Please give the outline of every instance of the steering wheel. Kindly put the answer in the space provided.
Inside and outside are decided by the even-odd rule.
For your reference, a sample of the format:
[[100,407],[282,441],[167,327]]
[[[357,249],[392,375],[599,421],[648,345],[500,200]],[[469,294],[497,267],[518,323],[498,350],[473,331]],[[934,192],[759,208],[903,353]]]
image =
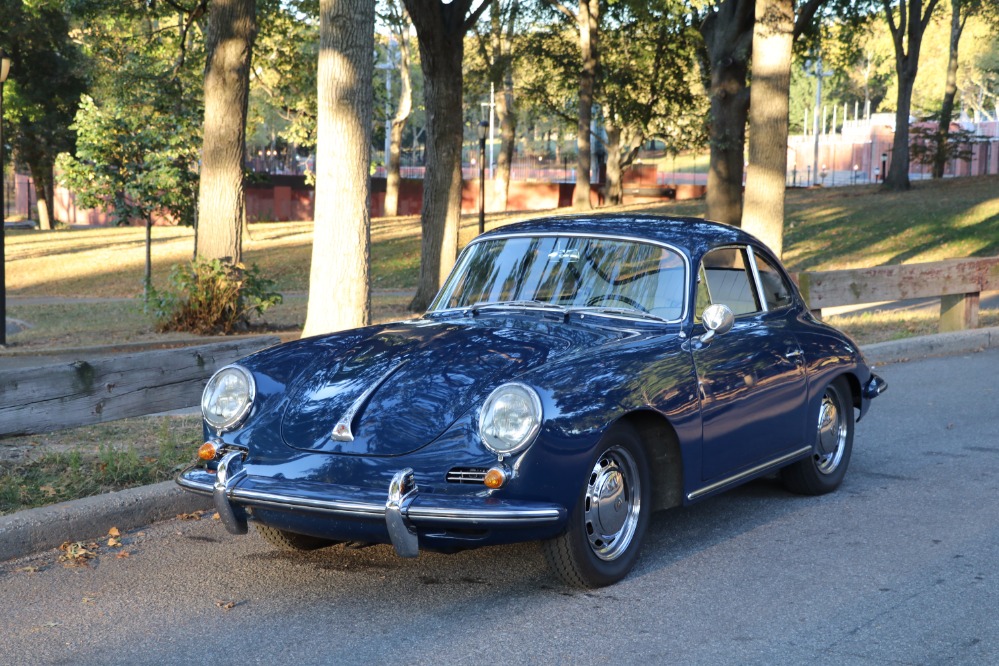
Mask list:
[[616,301],[624,303],[644,313],[648,313],[650,311],[633,299],[623,295],[612,293],[594,296],[587,300],[586,305],[589,306],[594,306],[604,301]]

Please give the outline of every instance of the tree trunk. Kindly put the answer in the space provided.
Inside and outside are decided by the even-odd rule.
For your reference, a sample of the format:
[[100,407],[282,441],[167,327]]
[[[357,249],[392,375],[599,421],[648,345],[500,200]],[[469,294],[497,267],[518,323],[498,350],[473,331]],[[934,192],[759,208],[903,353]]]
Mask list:
[[[422,231],[420,272],[417,292],[409,306],[410,311],[423,311],[428,307],[453,265],[457,255],[461,205],[461,161],[463,134],[463,116],[462,109],[464,36],[470,26],[465,15],[472,0],[454,0],[446,5],[437,0],[405,0],[406,7],[418,35],[423,73],[426,116],[426,165],[421,222]],[[486,2],[476,11],[484,9]]]
[[320,49],[318,61],[318,109],[315,220],[308,309],[303,335],[308,336],[366,325],[370,318],[370,180],[369,176],[373,99],[374,3],[369,0],[320,0]]
[[152,239],[151,229],[153,225],[152,216],[147,214],[144,221],[145,223],[145,264],[143,284],[143,297],[144,301],[148,301],[152,284],[151,276],[152,272],[151,247]]
[[493,190],[493,203],[492,210],[501,212],[508,210],[509,189],[511,178],[511,171],[515,146],[517,117],[513,108],[513,82],[509,73],[504,81],[504,87],[502,93],[497,99],[496,109],[499,121],[501,142],[497,162]]
[[257,30],[255,0],[213,0],[210,7],[206,40],[207,62],[205,72],[205,117],[199,197],[199,228],[197,254],[209,258],[215,258],[237,263],[242,260],[242,225],[245,203],[243,184],[243,169],[245,157],[245,134],[251,54]]
[[753,32],[754,13],[754,0],[724,0],[703,24],[701,30],[705,40],[710,70],[710,161],[706,198],[708,218],[739,227],[742,215],[742,182],[745,147],[745,129],[748,112],[749,94],[746,84]]
[[623,198],[622,170],[621,161],[621,129],[609,122],[604,124],[607,136],[605,148],[607,152],[605,193],[607,205],[617,205],[621,203]]
[[507,211],[512,164],[515,145],[515,136],[517,120],[514,108],[513,95],[513,39],[517,16],[519,12],[519,0],[512,0],[509,5],[505,27],[502,23],[498,4],[494,4],[491,10],[491,47],[492,53],[491,82],[500,89],[495,108],[499,123],[501,143],[497,160],[490,211]]
[[594,90],[599,60],[599,0],[580,0],[576,17],[579,33],[579,42],[582,65],[579,78],[577,138],[577,157],[576,180],[573,198],[573,207],[579,209],[591,209],[590,193],[591,155],[591,134],[592,108],[594,101]]
[[787,156],[789,96],[794,25],[795,21],[793,0],[757,0],[753,41],[751,99],[749,114],[749,161],[742,227],[762,241],[779,257],[782,253]]
[[[29,168],[32,175],[32,182],[35,188],[39,230],[49,230],[53,229],[54,197],[54,189],[53,168],[51,164],[31,164]],[[30,209],[28,215],[30,219]]]
[[909,119],[912,93],[918,69],[918,61],[923,35],[938,0],[928,0],[923,14],[923,0],[909,0],[908,5],[903,3],[897,24],[894,16],[892,3],[888,0],[882,0],[893,41],[898,88],[895,131],[891,157],[884,183],[886,190],[903,191],[910,189],[911,185],[908,174],[910,162],[909,141]]
[[384,210],[386,216],[398,216],[398,202],[400,185],[401,149],[402,137],[407,121],[412,110],[412,89],[411,85],[408,20],[405,27],[395,34],[399,45],[400,60],[399,69],[401,84],[397,111],[392,122],[390,136],[390,152],[387,164],[386,189]]
[[962,4],[961,0],[951,0],[951,19],[948,62],[944,97],[942,102],[935,142],[935,152],[932,169],[932,178],[938,179],[943,177],[948,155],[949,127],[952,119],[957,86],[958,59],[959,45],[967,15],[962,18],[961,8]]

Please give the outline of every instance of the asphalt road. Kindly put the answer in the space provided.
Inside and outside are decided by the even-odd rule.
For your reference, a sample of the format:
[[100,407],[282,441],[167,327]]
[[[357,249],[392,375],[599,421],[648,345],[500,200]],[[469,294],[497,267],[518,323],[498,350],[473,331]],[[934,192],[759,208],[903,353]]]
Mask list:
[[879,370],[891,386],[858,426],[853,459],[843,488],[831,495],[811,499],[788,494],[775,481],[764,480],[694,506],[655,516],[637,569],[621,584],[594,591],[565,589],[550,579],[538,548],[529,545],[399,560],[384,546],[355,550],[338,547],[301,556],[277,553],[255,534],[236,538],[211,519],[167,521],[123,534],[125,558],[106,546],[86,567],[66,567],[55,550],[0,564],[0,663],[149,664],[581,663],[746,664],[999,664],[999,349],[979,353],[889,365]]

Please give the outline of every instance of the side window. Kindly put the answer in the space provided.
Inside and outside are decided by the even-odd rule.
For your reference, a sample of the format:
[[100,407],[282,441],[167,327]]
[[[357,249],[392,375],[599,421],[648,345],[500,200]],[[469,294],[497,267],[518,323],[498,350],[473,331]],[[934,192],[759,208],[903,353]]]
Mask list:
[[762,256],[754,253],[762,287],[768,310],[774,310],[788,306],[792,304],[791,290],[780,272],[766,259]]
[[736,316],[762,311],[762,309],[756,296],[751,273],[748,269],[745,248],[721,248],[707,253],[702,259],[698,274],[698,281],[696,301],[696,314],[699,320],[702,311],[710,304],[726,304]]

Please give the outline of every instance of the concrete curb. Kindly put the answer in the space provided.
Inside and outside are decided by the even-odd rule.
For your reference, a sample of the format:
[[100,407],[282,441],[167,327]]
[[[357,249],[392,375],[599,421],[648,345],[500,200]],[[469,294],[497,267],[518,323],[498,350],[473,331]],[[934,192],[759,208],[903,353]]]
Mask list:
[[[211,499],[181,490],[172,480],[162,483],[28,510],[0,517],[0,562],[57,547],[64,542],[97,538],[106,534],[112,526],[123,530],[136,528],[183,513],[211,508]],[[886,364],[927,357],[971,353],[999,346],[999,327],[924,336],[863,346],[866,359],[873,364]]]
[[873,364],[882,364],[900,362],[920,358],[971,353],[990,348],[999,347],[999,327],[991,327],[930,335],[866,345],[862,348],[866,359]]
[[173,480],[160,483],[31,509],[0,517],[0,562],[57,547],[64,542],[97,538],[108,533],[113,526],[123,531],[211,506],[211,498],[183,491]]

